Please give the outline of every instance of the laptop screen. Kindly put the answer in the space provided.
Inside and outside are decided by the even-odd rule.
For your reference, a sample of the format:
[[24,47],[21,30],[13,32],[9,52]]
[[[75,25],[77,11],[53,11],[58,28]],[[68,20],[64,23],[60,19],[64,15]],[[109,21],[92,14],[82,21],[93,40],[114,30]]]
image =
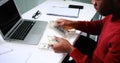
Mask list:
[[15,25],[20,18],[20,16],[15,4],[13,0],[1,0],[0,3],[0,29],[4,36],[14,25]]

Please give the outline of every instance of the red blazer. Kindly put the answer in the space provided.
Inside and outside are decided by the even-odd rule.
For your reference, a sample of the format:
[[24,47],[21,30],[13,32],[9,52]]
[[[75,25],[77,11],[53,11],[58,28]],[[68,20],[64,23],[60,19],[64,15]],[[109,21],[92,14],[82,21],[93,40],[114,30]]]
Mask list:
[[102,20],[89,22],[85,21],[87,22],[83,21],[85,22],[78,21],[78,25],[75,26],[79,27],[76,29],[78,29],[85,32],[92,34],[100,35],[99,38],[97,46],[95,50],[94,51],[92,59],[89,59],[88,56],[83,54],[79,51],[77,50],[79,49],[74,49],[70,54],[70,55],[76,62],[77,63],[120,63],[120,19],[115,21],[111,21],[112,15],[108,15],[110,16],[107,16]]

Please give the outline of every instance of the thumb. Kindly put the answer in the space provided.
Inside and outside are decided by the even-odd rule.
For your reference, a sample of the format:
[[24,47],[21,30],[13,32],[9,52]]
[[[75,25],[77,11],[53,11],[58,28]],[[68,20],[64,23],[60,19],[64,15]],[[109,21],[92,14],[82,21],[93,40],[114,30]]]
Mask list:
[[61,38],[60,37],[56,37],[55,35],[55,40],[58,42],[62,41],[61,40]]
[[55,46],[52,44],[51,44],[47,44],[51,47]]

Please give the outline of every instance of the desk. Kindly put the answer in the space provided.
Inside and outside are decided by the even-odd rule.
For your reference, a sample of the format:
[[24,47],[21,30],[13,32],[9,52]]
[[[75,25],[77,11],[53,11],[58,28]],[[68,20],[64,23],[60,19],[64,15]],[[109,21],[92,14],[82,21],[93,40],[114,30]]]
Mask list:
[[[34,13],[38,10],[40,10],[42,14],[37,20],[42,20],[46,21],[55,20],[61,18],[63,18],[73,20],[86,20],[90,21],[93,17],[95,15],[96,11],[93,6],[94,5],[79,2],[69,1],[56,1],[50,2],[52,1],[47,1],[37,6],[33,9],[31,9],[31,10],[27,12],[22,15],[24,17],[22,18],[29,19],[33,19],[31,18]],[[54,6],[64,7],[68,7],[69,4],[82,5],[84,6],[84,8],[80,10],[79,17],[77,18],[61,17],[55,16],[50,16],[46,15],[49,10],[49,7]]]
[[[36,20],[48,21],[55,20],[61,18],[63,18],[77,21],[78,20],[86,20],[90,21],[92,19],[96,12],[92,5],[79,2],[68,1],[64,2],[66,1],[47,1],[43,3],[30,10],[22,15],[23,18],[26,19],[30,19],[35,20],[31,18],[34,13],[38,10],[40,10],[41,14],[42,13],[40,17],[37,19]],[[51,49],[52,50],[38,49],[38,46],[37,45],[33,45],[21,44],[17,43],[7,42],[2,39],[1,34],[0,37],[0,46],[2,46],[10,49],[12,50],[4,54],[0,55],[0,63],[61,63],[61,62],[66,54],[64,53],[53,53],[55,52]],[[83,11],[82,9],[81,11],[78,18],[60,17],[58,16],[50,16],[45,14],[48,12],[49,7],[54,6],[66,6],[66,7],[70,4],[74,4],[83,5],[84,7]],[[75,31],[77,32],[73,35],[75,36],[70,37],[69,41],[70,41],[71,44],[76,40],[80,33],[80,31]],[[48,31],[51,31],[48,29],[46,29],[42,38],[40,41],[41,42],[45,41],[44,38],[44,37]]]

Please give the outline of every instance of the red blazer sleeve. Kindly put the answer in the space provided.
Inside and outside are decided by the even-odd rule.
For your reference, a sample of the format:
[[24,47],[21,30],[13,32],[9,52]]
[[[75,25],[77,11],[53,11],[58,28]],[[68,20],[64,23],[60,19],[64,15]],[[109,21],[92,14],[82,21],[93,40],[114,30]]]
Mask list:
[[70,55],[76,62],[77,63],[88,63],[89,61],[88,56],[81,53],[78,49],[74,49],[70,54]]
[[75,24],[75,28],[78,30],[80,30],[87,33],[95,35],[99,35],[101,31],[103,25],[103,21],[101,20],[97,20],[99,21],[90,21],[92,22],[84,21],[78,21],[76,26]]
[[[87,55],[83,54],[76,48],[70,53],[69,53],[72,58],[77,62],[75,63],[120,63],[120,36],[116,36],[111,39],[109,44],[108,45],[108,51],[105,56],[103,61],[102,62],[99,60],[97,60],[96,55],[95,57],[93,53],[93,58],[91,59],[89,59]],[[120,35],[120,34],[119,33],[119,35]]]

